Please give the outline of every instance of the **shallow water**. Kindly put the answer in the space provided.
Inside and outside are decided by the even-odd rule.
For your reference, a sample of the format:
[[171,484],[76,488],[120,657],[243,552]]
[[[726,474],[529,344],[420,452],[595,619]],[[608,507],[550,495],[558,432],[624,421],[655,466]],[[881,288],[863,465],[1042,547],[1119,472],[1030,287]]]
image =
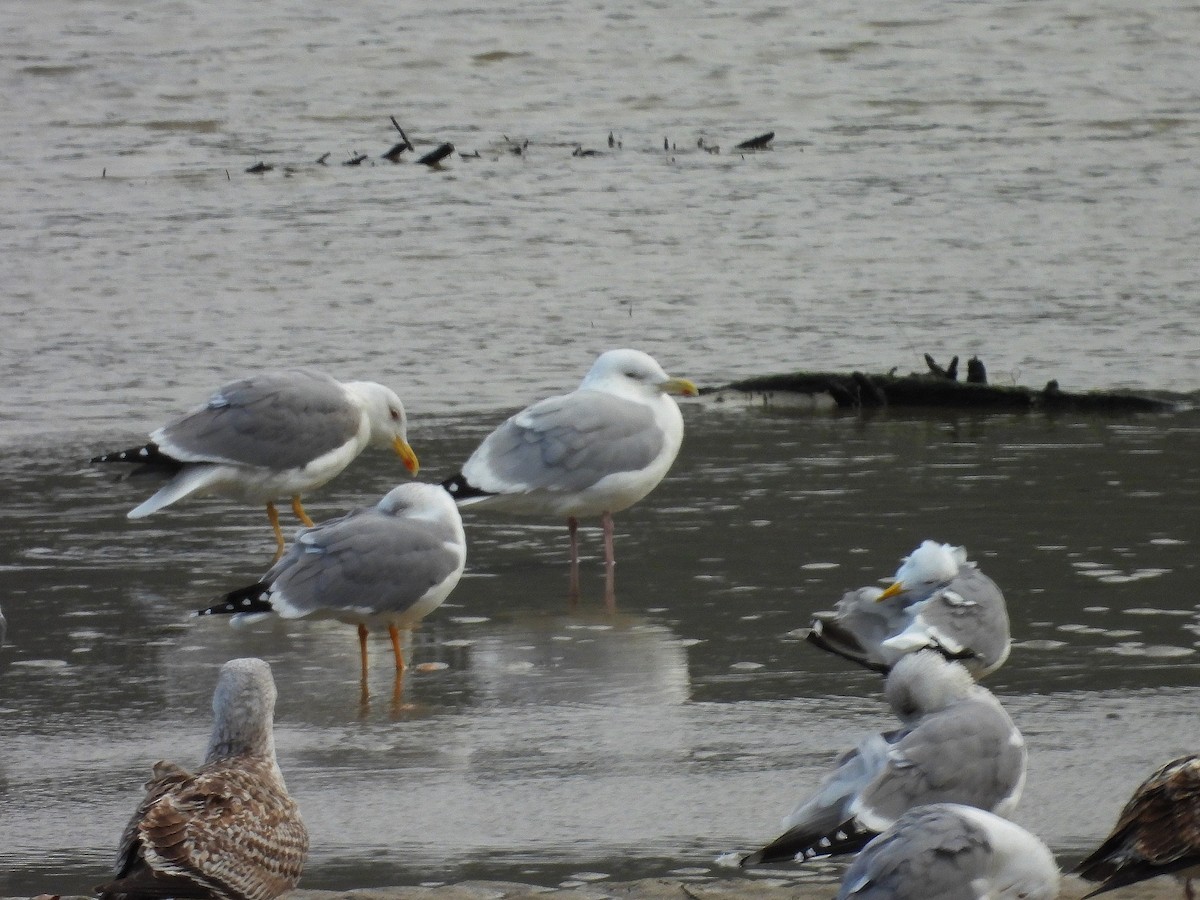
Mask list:
[[[578,610],[566,607],[562,526],[471,518],[469,577],[417,635],[417,670],[394,706],[385,644],[375,641],[371,703],[359,706],[354,631],[333,625],[231,629],[184,614],[260,572],[272,548],[262,514],[212,501],[190,503],[135,524],[123,516],[144,494],[81,463],[135,439],[243,371],[299,363],[395,385],[407,402],[426,478],[447,475],[505,410],[574,385],[599,350],[634,344],[701,385],[786,369],[923,369],[922,356],[981,355],[996,382],[1196,390],[1200,321],[1195,314],[1200,7],[1168,3],[951,3],[667,4],[520,0],[487,8],[451,3],[85,3],[49,0],[15,11],[0,37],[0,89],[9,113],[0,153],[0,497],[0,558],[10,645],[0,652],[0,891],[80,891],[99,880],[150,763],[163,756],[192,764],[203,747],[215,666],[234,655],[264,655],[278,676],[281,762],[315,835],[307,886],[345,887],[473,876],[558,882],[585,869],[626,878],[709,865],[716,853],[760,842],[837,750],[886,725],[875,677],[815,652],[792,633],[847,589],[884,576],[924,536],[962,542],[1007,592],[1019,646],[991,681],[1028,736],[1033,754],[1021,819],[1068,859],[1104,832],[1129,789],[1162,760],[1197,747],[1197,414],[1121,419],[887,413],[857,418],[739,401],[688,404],[685,448],[668,482],[619,521],[618,615],[600,610],[600,565],[590,559],[591,595]],[[368,457],[311,502],[318,519],[377,498],[398,475],[394,460]],[[422,151],[448,139],[462,152],[439,170],[378,160],[395,136],[387,117],[395,114]],[[771,152],[734,154],[731,144],[772,129]],[[605,155],[572,157],[576,141]]]
[[[0,866],[8,893],[84,890],[101,876],[151,763],[162,757],[193,764],[204,747],[215,667],[232,656],[259,655],[271,661],[279,684],[278,739],[282,767],[314,836],[306,886],[332,888],[480,877],[559,883],[582,871],[643,878],[683,868],[711,869],[716,855],[773,837],[777,821],[841,750],[867,731],[891,727],[875,676],[821,653],[792,633],[849,587],[883,578],[923,536],[960,541],[1005,590],[1017,643],[1008,664],[988,680],[1026,735],[1031,755],[1028,788],[1017,816],[1064,858],[1077,857],[1106,830],[1131,788],[1160,762],[1196,747],[1200,626],[1195,597],[1200,419],[1193,413],[1120,419],[891,413],[861,417],[710,400],[687,404],[685,447],[671,476],[648,500],[618,517],[618,612],[604,613],[598,528],[585,533],[585,598],[574,610],[566,603],[565,527],[469,516],[469,573],[448,603],[416,633],[412,671],[395,702],[386,639],[372,641],[371,699],[360,705],[355,631],[336,624],[265,624],[239,630],[185,613],[257,574],[271,553],[270,531],[260,511],[199,500],[134,524],[122,516],[145,491],[79,465],[92,447],[0,458],[10,498],[0,514],[10,646],[0,653],[0,714],[7,736],[1,771]],[[369,454],[309,504],[318,520],[383,492],[400,469],[387,455]],[[448,417],[416,426],[413,443],[429,461],[461,459],[489,423]]]
[[[777,369],[924,368],[920,354],[982,356],[995,379],[1073,389],[1121,385],[1196,390],[1198,191],[1192,163],[1200,130],[1200,9],[1163,0],[1137,4],[882,2],[699,4],[519,0],[485,9],[473,4],[364,2],[351,8],[180,0],[149,7],[47,0],[17,14],[0,37],[0,88],[11,112],[0,152],[0,254],[5,260],[0,359],[7,441],[65,425],[108,430],[115,415],[152,424],[244,369],[310,361],[339,375],[395,382],[417,414],[514,405],[571,383],[599,350],[632,343],[709,385]],[[451,158],[440,172],[378,159],[396,137],[387,116],[395,114],[422,151],[445,139],[481,159]],[[777,133],[772,152],[735,154],[730,145],[770,129]],[[276,166],[262,178],[243,171],[260,159]],[[525,156],[509,153],[504,137],[531,144]],[[576,141],[606,155],[573,158]],[[356,151],[372,157],[358,167],[340,165]]]

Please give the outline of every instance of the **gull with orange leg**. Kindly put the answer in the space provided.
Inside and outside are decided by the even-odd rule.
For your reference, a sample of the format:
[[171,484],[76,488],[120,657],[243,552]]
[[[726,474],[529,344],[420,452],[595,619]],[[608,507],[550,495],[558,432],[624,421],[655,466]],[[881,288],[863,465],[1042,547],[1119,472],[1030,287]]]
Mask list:
[[412,482],[396,486],[374,506],[358,509],[314,527],[299,530],[291,547],[259,581],[226,594],[221,602],[193,614],[198,616],[231,615],[234,623],[244,624],[273,613],[285,619],[332,619],[357,626],[364,697],[367,693],[368,633],[373,628],[386,628],[392,642],[398,687],[405,668],[401,636],[441,604],[457,585],[466,564],[466,542],[461,518],[452,498],[438,485]]
[[254,503],[264,503],[276,537],[276,561],[282,556],[285,544],[274,500],[289,496],[294,514],[307,526],[314,524],[303,508],[300,496],[325,484],[340,473],[368,446],[393,448],[411,474],[418,472],[418,460],[407,439],[407,420],[404,405],[393,390],[373,382],[339,382],[324,373],[301,369],[256,374],[222,386],[201,406],[151,433],[148,444],[95,457],[93,463],[121,462],[137,465],[131,476],[155,475],[169,479],[156,493],[128,513],[130,519],[140,519],[191,495],[219,494]]

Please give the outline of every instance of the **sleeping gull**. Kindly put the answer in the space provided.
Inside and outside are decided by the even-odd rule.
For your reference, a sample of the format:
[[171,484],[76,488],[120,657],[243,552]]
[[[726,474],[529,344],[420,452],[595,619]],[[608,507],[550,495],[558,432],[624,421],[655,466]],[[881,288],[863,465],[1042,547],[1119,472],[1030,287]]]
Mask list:
[[997,815],[960,804],[940,803],[918,807],[902,815],[888,830],[871,841],[853,861],[844,876],[837,900],[1050,900],[1058,896],[1059,872],[1053,856],[1041,840],[1017,825]]
[[228,593],[221,602],[194,615],[233,614],[235,622],[250,621],[273,612],[286,619],[333,619],[358,626],[363,683],[367,675],[367,630],[386,625],[391,639],[398,674],[405,669],[399,631],[408,629],[441,604],[457,584],[465,566],[466,544],[461,518],[453,501],[440,486],[411,481],[394,488],[374,506],[358,509],[314,527],[300,530],[288,552],[256,583]]
[[1195,897],[1190,880],[1200,876],[1200,755],[1182,756],[1164,765],[1138,787],[1124,808],[1111,834],[1076,870],[1086,880],[1103,882],[1090,896],[1161,875],[1173,874],[1184,881],[1185,896],[1190,900]]
[[651,356],[636,350],[622,349],[601,353],[575,392],[542,400],[509,418],[486,438],[456,475],[442,483],[461,506],[471,505],[524,515],[567,517],[571,554],[570,597],[579,597],[577,529],[579,517],[600,516],[603,525],[606,569],[605,601],[611,606],[614,601],[613,515],[644,498],[665,476],[679,452],[683,434],[683,418],[671,394],[693,396],[699,393],[692,381],[670,377]]
[[306,525],[313,525],[302,506],[301,495],[332,480],[369,445],[394,448],[411,474],[418,472],[418,459],[407,441],[406,416],[402,402],[392,390],[373,382],[338,382],[328,375],[303,369],[258,374],[222,386],[202,406],[151,433],[149,444],[96,457],[91,462],[120,462],[141,464],[134,474],[151,473],[170,478],[155,494],[128,513],[130,519],[142,518],[189,495],[220,494],[265,505],[277,540],[276,560],[283,554],[284,540],[274,499],[290,496],[294,513]]
[[884,689],[889,705],[905,726],[896,731],[870,735],[839,758],[835,769],[824,778],[815,793],[796,807],[783,822],[785,833],[762,849],[741,859],[743,866],[849,853],[859,849],[911,807],[938,802],[962,803],[1006,815],[1015,808],[1025,781],[1026,751],[1024,739],[998,701],[959,664],[927,651],[903,657],[891,670]]
[[846,593],[832,612],[817,613],[806,636],[814,645],[866,667],[886,673],[902,655],[933,648],[949,658],[959,660],[978,679],[1000,668],[1010,652],[1010,627],[1004,598],[996,584],[967,559],[966,549],[926,540],[907,557],[888,588],[865,587]]
[[204,764],[193,774],[171,762],[156,762],[144,797],[122,835],[113,881],[95,888],[102,900],[174,897],[212,897],[221,900],[270,900],[297,886],[308,847],[308,835],[295,802],[289,796],[275,757],[273,719],[276,691],[269,665],[258,658],[233,659],[222,666],[213,699],[214,723]]

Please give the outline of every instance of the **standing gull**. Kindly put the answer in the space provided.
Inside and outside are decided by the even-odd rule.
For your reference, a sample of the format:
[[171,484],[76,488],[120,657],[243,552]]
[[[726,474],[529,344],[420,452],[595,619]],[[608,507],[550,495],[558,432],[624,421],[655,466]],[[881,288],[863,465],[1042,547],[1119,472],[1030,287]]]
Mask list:
[[270,900],[297,886],[308,847],[308,835],[295,802],[289,796],[276,759],[273,736],[273,712],[277,693],[268,664],[258,658],[233,659],[222,667],[213,699],[214,724],[204,764],[193,774],[171,762],[156,762],[144,797],[122,834],[113,881],[95,888],[102,900],[132,900],[169,897],[214,898],[221,900]]
[[785,833],[762,849],[741,859],[744,866],[855,852],[907,810],[923,804],[942,802],[961,803],[1006,815],[1017,805],[1025,779],[1026,749],[1022,736],[996,698],[986,689],[976,683],[962,666],[930,651],[905,656],[891,669],[884,691],[890,707],[904,724],[899,730],[869,736],[839,758],[835,769],[824,778],[815,793],[796,807],[783,822]]
[[374,506],[356,510],[312,528],[301,529],[289,550],[257,583],[228,593],[221,603],[200,611],[195,615],[233,614],[235,623],[273,612],[287,619],[333,619],[358,626],[363,685],[367,676],[367,630],[387,626],[392,643],[397,674],[405,669],[399,631],[409,629],[443,602],[459,581],[465,566],[466,544],[461,518],[454,502],[440,486],[413,482],[395,487]]
[[614,603],[615,567],[612,515],[643,499],[663,479],[679,452],[683,434],[683,418],[671,394],[693,396],[699,393],[692,381],[670,377],[652,357],[637,350],[623,349],[601,353],[575,392],[541,400],[508,419],[485,439],[456,475],[442,483],[461,506],[471,505],[524,515],[567,517],[571,556],[570,597],[579,596],[577,528],[579,517],[600,516],[603,525],[606,571],[605,600],[610,606]]
[[1195,900],[1191,880],[1200,876],[1200,755],[1186,755],[1164,765],[1138,787],[1124,808],[1111,834],[1076,870],[1086,880],[1103,882],[1090,896],[1161,875],[1173,874],[1183,880],[1186,900]]
[[392,390],[373,382],[338,382],[326,374],[300,369],[260,374],[229,383],[215,392],[204,405],[151,433],[149,444],[92,458],[92,462],[119,462],[141,464],[134,474],[157,474],[170,480],[152,496],[127,514],[130,519],[142,518],[189,495],[220,494],[265,505],[277,540],[276,560],[283,554],[284,540],[274,499],[290,496],[294,513],[306,525],[313,525],[302,506],[301,495],[332,480],[369,445],[394,448],[411,474],[418,472],[418,459],[407,441],[406,416],[402,402]]
[[965,548],[926,540],[902,562],[889,588],[863,587],[845,594],[833,612],[817,613],[806,636],[812,644],[871,669],[886,672],[904,655],[924,649],[934,649],[951,659],[959,660],[978,679],[994,671],[1004,663],[1010,653],[1010,626],[1004,598],[996,584],[968,560]]
[[1051,900],[1058,896],[1059,872],[1052,854],[1042,841],[1016,824],[983,810],[959,804],[941,803],[918,807],[904,814],[885,832],[871,841],[854,860],[845,873],[837,900],[1027,900]]

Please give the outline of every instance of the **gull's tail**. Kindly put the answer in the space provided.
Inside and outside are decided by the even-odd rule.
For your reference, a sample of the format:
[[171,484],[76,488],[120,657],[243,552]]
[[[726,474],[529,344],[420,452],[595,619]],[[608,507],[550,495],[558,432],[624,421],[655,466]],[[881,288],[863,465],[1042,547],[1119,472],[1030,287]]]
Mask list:
[[270,584],[263,580],[228,593],[215,605],[193,612],[193,617],[216,615],[228,615],[270,613],[274,611],[269,599]]

